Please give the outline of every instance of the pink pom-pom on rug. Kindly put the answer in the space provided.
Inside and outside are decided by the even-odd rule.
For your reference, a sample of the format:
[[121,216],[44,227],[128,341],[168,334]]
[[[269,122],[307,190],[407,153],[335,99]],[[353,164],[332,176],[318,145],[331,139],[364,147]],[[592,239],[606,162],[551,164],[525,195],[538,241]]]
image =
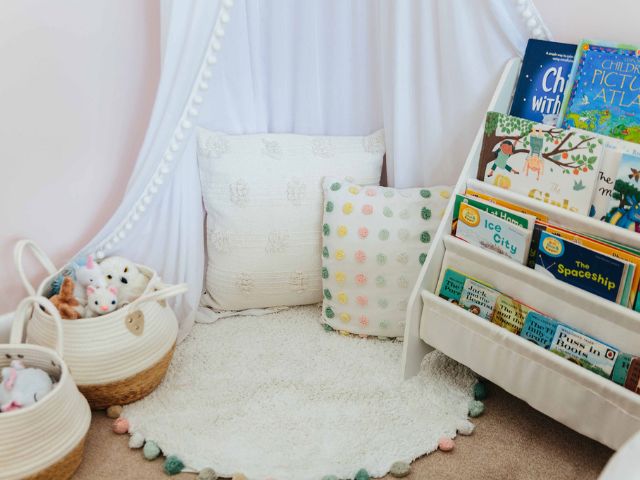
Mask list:
[[443,437],[439,439],[438,443],[438,447],[441,451],[446,452],[452,451],[455,447],[455,443],[453,439],[445,438],[447,437]]
[[129,429],[129,421],[125,418],[120,417],[115,420],[112,425],[112,430],[117,434],[123,434],[128,433]]

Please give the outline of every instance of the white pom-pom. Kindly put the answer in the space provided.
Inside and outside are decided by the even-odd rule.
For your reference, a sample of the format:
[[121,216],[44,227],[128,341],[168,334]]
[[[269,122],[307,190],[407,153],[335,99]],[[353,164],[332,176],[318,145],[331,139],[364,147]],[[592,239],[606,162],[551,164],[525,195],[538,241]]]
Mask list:
[[102,259],[105,257],[105,253],[101,250],[97,251],[96,254],[97,258]]
[[457,432],[461,435],[467,436],[472,434],[474,432],[475,426],[474,424],[467,420],[464,420],[464,421],[457,425]]
[[527,26],[531,29],[534,29],[532,28],[536,27],[537,23],[535,19],[536,18],[530,18],[527,22]]
[[136,432],[137,433],[132,434],[129,440],[129,448],[134,449],[138,449],[143,447],[145,442],[145,437],[141,434]]
[[526,9],[522,12],[522,16],[527,19],[532,17],[533,14],[532,14],[531,10],[527,9]]

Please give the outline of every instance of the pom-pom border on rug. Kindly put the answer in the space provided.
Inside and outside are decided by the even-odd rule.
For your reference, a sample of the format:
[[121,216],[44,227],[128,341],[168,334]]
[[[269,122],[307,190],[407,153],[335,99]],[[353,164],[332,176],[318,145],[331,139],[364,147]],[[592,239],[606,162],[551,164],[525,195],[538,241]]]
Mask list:
[[122,415],[129,423],[129,433],[156,443],[165,456],[175,456],[185,464],[185,471],[198,471],[209,466],[226,478],[240,471],[250,479],[275,478],[279,480],[317,479],[329,474],[352,479],[364,467],[372,477],[384,476],[396,461],[409,462],[438,448],[439,441],[474,429],[468,419],[469,403],[473,398],[475,377],[470,370],[437,352],[427,355],[418,376],[406,381],[402,380],[400,361],[402,344],[398,342],[358,338],[325,331],[319,323],[321,316],[319,306],[305,306],[259,317],[247,316],[223,319],[212,325],[196,325],[186,340],[177,347],[173,362],[162,385],[148,397],[124,408]]

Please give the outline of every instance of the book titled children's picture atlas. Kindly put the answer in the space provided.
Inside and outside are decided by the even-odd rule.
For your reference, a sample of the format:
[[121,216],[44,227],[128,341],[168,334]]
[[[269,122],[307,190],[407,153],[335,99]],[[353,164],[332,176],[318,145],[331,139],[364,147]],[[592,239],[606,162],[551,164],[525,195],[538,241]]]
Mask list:
[[523,118],[548,125],[556,126],[563,101],[565,88],[567,84],[572,67],[577,45],[534,39],[529,39],[525,51],[520,72],[511,107],[510,115]]
[[618,259],[591,250],[583,246],[563,239],[542,230],[540,234],[536,259],[535,270],[614,302],[620,303],[624,287],[623,283],[627,276],[628,263]]
[[496,112],[487,112],[482,145],[476,178],[502,188],[508,189],[536,200],[585,215],[589,213],[603,149],[603,139],[597,135],[576,129],[567,130]]
[[561,111],[561,127],[574,127],[594,132],[640,144],[640,46],[587,40],[583,40],[578,47]]

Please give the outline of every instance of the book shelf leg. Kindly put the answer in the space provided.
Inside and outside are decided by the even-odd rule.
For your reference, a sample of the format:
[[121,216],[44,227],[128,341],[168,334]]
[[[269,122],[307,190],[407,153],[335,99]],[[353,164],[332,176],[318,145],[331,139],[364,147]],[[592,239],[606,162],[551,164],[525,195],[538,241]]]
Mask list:
[[405,380],[414,376],[420,371],[420,367],[423,359],[426,354],[435,349],[420,339],[420,325],[422,306],[422,302],[420,298],[414,298],[414,301],[410,303],[407,314],[407,322],[404,339],[402,364],[403,376]]

